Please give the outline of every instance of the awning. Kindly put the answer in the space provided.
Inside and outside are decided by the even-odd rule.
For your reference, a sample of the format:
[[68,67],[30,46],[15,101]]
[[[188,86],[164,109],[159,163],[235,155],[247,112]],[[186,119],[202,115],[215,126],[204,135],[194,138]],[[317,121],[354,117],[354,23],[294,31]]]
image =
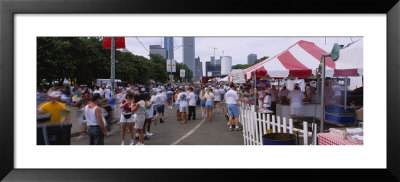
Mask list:
[[[290,47],[279,54],[250,67],[245,70],[246,79],[251,79],[252,75],[255,71],[257,77],[261,77],[268,76],[274,78],[285,78],[290,76],[294,78],[307,78],[311,76],[316,74],[316,69],[319,67],[320,63],[321,56],[327,53],[327,52],[317,46],[313,43],[302,40],[300,40]],[[334,73],[335,65],[331,58],[327,57],[326,60],[326,77],[332,77]]]
[[361,39],[340,50],[339,55],[339,59],[334,62],[336,66],[334,72],[336,76],[363,76],[363,40]]

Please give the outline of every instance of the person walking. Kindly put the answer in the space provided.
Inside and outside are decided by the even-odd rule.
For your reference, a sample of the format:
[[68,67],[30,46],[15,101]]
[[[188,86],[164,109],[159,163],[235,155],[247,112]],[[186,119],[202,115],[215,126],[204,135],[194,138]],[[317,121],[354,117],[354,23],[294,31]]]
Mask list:
[[[61,92],[55,88],[51,88],[47,93],[47,95],[52,99],[49,101],[42,102],[38,109],[38,114],[50,114],[50,120],[44,124],[50,124],[63,122],[63,121],[61,112],[66,110],[68,114],[68,110],[67,105],[61,102],[60,103]],[[67,115],[65,120],[64,122],[68,123],[69,121],[69,115]]]
[[178,89],[176,89],[176,92],[174,96],[175,103],[176,113],[177,121],[180,121],[181,120],[180,107],[180,101],[178,100],[178,96],[180,92],[180,90]]
[[206,91],[204,86],[201,91],[199,96],[200,100],[200,104],[202,112],[202,118],[206,117],[207,113],[206,112],[206,105],[205,107],[206,101],[205,95]]
[[240,113],[238,104],[239,98],[237,91],[236,93],[235,85],[233,84],[230,85],[230,90],[225,94],[225,98],[228,110],[229,116],[229,130],[231,131],[233,130],[232,125],[236,125],[235,130],[238,131],[242,129],[239,126],[239,117]]
[[107,136],[107,131],[102,113],[102,109],[98,106],[101,100],[101,96],[97,93],[96,93],[91,96],[91,103],[85,106],[83,110],[83,114],[82,115],[83,119],[87,121],[88,130],[89,144],[90,145],[104,145],[104,137]]
[[210,122],[211,120],[213,109],[214,105],[213,107],[214,93],[213,95],[211,87],[208,87],[206,93],[205,92],[206,103],[207,117]]
[[187,112],[188,114],[188,101],[189,99],[184,87],[181,87],[180,89],[180,93],[179,93],[177,98],[179,102],[180,112],[182,121],[181,124],[185,124],[187,122],[186,117]]
[[134,128],[138,131],[136,132],[139,133],[139,143],[138,141],[137,145],[144,145],[144,137],[143,128],[145,121],[146,115],[144,94],[140,94],[142,95],[135,95],[134,98],[136,104],[132,109],[131,111],[136,113],[136,120]]
[[154,102],[154,97],[151,97],[150,99],[150,95],[147,93],[145,93],[145,97],[146,111],[146,117],[144,129],[144,133],[148,136],[153,136],[154,134],[150,132],[151,122],[154,115],[153,110],[154,112],[154,108],[153,105],[155,101]]
[[218,110],[216,111],[220,111],[220,104],[221,100],[222,90],[221,90],[219,85],[217,85],[213,91],[214,98],[213,102],[214,100],[214,108]]
[[305,97],[303,93],[302,93],[298,84],[296,83],[294,87],[294,90],[290,91],[287,97],[290,101],[290,110],[291,118],[294,118],[300,114],[300,110],[302,106],[302,101]]
[[126,125],[128,125],[128,129],[130,133],[130,145],[132,145],[134,144],[134,140],[133,127],[134,117],[132,112],[132,108],[134,107],[133,99],[133,95],[130,91],[126,94],[126,98],[123,100],[122,101],[120,105],[120,109],[122,109],[120,120],[121,128],[121,145],[125,145],[125,141],[124,143],[125,137]]
[[193,91],[193,87],[190,87],[189,90],[188,94],[189,100],[189,109],[188,120],[196,120],[196,96],[194,92]]

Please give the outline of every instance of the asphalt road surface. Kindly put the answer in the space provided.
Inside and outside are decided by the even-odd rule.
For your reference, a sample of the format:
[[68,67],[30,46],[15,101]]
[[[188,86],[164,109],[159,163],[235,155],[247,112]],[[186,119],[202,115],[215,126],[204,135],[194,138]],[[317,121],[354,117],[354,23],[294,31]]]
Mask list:
[[[181,122],[176,120],[176,112],[175,108],[172,110],[165,106],[165,114],[164,123],[159,123],[159,119],[152,120],[151,131],[154,135],[145,140],[145,145],[243,145],[243,135],[242,131],[230,131],[227,125],[227,121],[222,111],[214,111],[213,116],[211,121],[201,117],[201,111],[200,106],[196,106],[196,120],[190,120],[185,124],[181,124]],[[121,135],[120,137],[121,128],[118,121],[117,123],[113,125],[111,130],[105,138],[105,145],[121,145]],[[71,138],[71,145],[88,145],[88,139],[86,135],[80,136]],[[129,133],[126,132],[125,140],[125,145],[128,145],[130,141]],[[139,140],[135,139],[135,145]]]

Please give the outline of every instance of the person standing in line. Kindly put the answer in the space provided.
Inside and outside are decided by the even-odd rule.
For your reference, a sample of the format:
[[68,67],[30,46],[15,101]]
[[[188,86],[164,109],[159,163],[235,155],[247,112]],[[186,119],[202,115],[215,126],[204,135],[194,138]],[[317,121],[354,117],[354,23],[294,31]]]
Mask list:
[[214,109],[217,109],[217,111],[220,111],[220,105],[222,92],[219,85],[217,85],[213,91],[214,98],[213,102],[214,100]]
[[260,85],[259,90],[257,93],[258,102],[258,106],[259,108],[263,108],[264,106],[262,105],[264,105],[263,101],[265,97],[265,91],[263,86],[261,86]]
[[189,90],[188,94],[189,98],[189,109],[188,120],[196,120],[196,96],[194,92],[193,91],[193,87],[190,87]]
[[239,126],[239,117],[240,113],[238,103],[239,105],[239,96],[237,92],[236,93],[235,85],[233,84],[230,85],[230,90],[225,94],[225,98],[228,110],[229,116],[229,130],[231,131],[233,130],[232,125],[236,125],[235,130],[237,130],[238,131],[242,129]]
[[180,101],[178,100],[178,96],[180,92],[180,90],[178,89],[176,89],[176,92],[174,96],[175,101],[175,105],[176,113],[177,121],[180,121],[181,120],[180,107]]
[[202,118],[206,117],[207,113],[206,112],[206,105],[205,107],[206,101],[205,94],[206,92],[205,87],[202,87],[201,91],[200,92],[199,99],[200,97],[200,104],[202,112]]
[[206,92],[205,95],[206,101],[207,117],[210,122],[211,120],[213,109],[214,93],[213,95],[211,87],[208,87]]
[[84,107],[82,115],[83,119],[87,121],[88,129],[89,145],[104,145],[104,137],[107,136],[107,131],[102,113],[102,109],[98,106],[101,100],[101,98],[99,94],[96,93],[91,96],[91,103],[87,105]]
[[303,93],[302,93],[298,84],[296,83],[293,90],[287,96],[290,101],[290,110],[291,118],[293,118],[299,115],[300,114],[300,110],[302,106],[302,100],[305,98]]
[[134,106],[133,99],[133,95],[130,91],[126,94],[126,98],[121,102],[120,107],[122,110],[120,119],[121,129],[121,145],[125,145],[125,141],[124,143],[125,137],[126,125],[128,125],[128,129],[130,133],[130,145],[132,145],[134,144],[134,140],[133,127],[134,117],[132,111],[131,111]]
[[177,99],[179,102],[180,112],[182,121],[181,124],[185,124],[187,122],[186,117],[186,113],[188,113],[188,98],[189,100],[187,93],[186,95],[185,88],[183,87],[180,88],[180,93],[178,95]]
[[148,136],[152,136],[155,134],[151,133],[150,132],[151,122],[154,115],[153,110],[154,110],[153,105],[155,101],[153,96],[151,99],[148,93],[145,93],[145,97],[146,111],[146,117],[144,129],[144,133]]
[[134,98],[136,104],[131,110],[131,111],[136,113],[136,120],[134,128],[138,131],[136,132],[139,133],[139,143],[138,141],[137,145],[144,145],[144,138],[143,127],[145,122],[146,114],[144,96],[144,94],[140,95],[135,95]]

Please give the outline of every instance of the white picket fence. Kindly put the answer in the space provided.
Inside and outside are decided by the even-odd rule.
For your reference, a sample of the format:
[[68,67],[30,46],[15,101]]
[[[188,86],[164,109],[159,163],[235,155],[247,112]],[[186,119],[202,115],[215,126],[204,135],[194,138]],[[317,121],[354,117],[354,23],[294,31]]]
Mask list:
[[[262,136],[267,133],[267,130],[272,130],[272,133],[288,133],[293,134],[294,130],[299,133],[299,138],[303,138],[303,144],[308,146],[311,142],[308,138],[312,136],[312,132],[308,131],[308,123],[305,121],[303,121],[303,129],[298,129],[293,127],[293,119],[289,118],[289,120],[286,119],[288,118],[277,116],[276,122],[274,115],[270,118],[270,114],[258,113],[255,106],[251,104],[245,102],[241,102],[240,111],[240,115],[239,120],[243,127],[243,136],[245,145],[263,145],[263,141]],[[310,140],[314,140],[314,144],[316,144],[316,129],[314,132],[314,137]],[[316,127],[315,123],[312,127]],[[272,121],[269,119],[272,118]]]

